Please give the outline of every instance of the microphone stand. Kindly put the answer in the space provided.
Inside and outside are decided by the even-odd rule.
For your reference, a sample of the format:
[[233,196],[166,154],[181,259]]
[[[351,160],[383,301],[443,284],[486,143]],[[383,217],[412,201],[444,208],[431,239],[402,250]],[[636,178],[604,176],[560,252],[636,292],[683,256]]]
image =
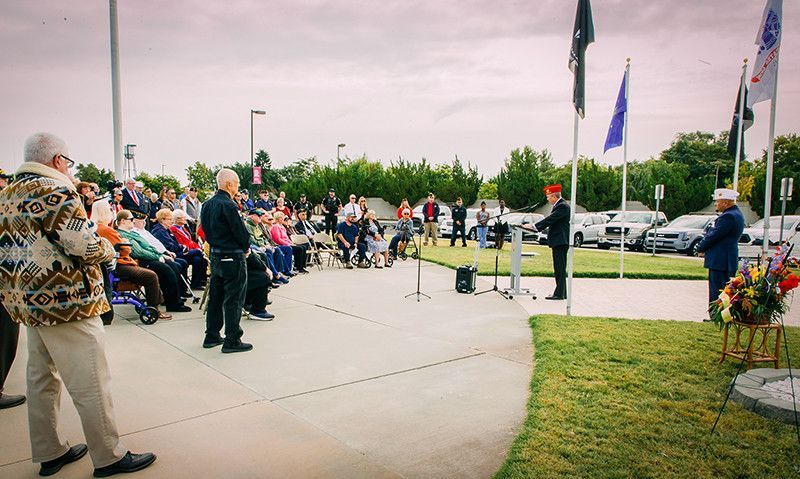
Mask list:
[[418,258],[417,279],[417,290],[403,297],[408,298],[416,295],[417,302],[420,302],[420,297],[424,296],[426,298],[430,300],[432,297],[420,291],[421,269],[422,243],[422,236],[420,233],[419,238],[420,240],[417,254]]
[[[500,290],[497,285],[499,264],[499,250],[496,246],[497,233],[495,233],[495,258],[494,281],[492,288],[482,291],[474,293],[475,296],[494,291],[496,292],[505,298],[508,299],[505,292]],[[528,212],[538,207],[541,203],[541,202],[534,205],[525,207],[515,210],[510,210],[507,212],[490,217],[489,219],[496,219],[512,213],[523,212]],[[500,234],[504,234],[501,229]]]

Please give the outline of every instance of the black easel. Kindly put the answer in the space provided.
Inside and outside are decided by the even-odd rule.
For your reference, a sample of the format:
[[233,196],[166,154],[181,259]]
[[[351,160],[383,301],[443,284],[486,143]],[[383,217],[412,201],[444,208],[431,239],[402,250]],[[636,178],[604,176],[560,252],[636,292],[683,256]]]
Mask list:
[[417,290],[403,297],[408,298],[416,295],[417,302],[420,302],[420,297],[423,296],[428,299],[432,299],[431,296],[421,292],[420,290],[421,268],[422,236],[420,233],[418,251],[417,250],[418,261]]
[[[791,363],[783,317],[782,314],[780,317],[781,329],[783,336],[789,374],[795,423],[796,434],[798,439],[798,443],[800,443],[800,422],[798,422],[798,416],[794,386]],[[743,355],[733,379],[732,379],[725,398],[712,428],[711,433],[713,435],[731,394],[742,367],[745,361],[746,355]],[[783,264],[791,253],[794,245],[791,245],[781,261]],[[753,333],[750,338],[747,349],[749,351],[752,346],[752,343],[755,337],[755,333]],[[769,262],[768,269],[774,259],[773,257]],[[770,290],[772,289],[773,285],[770,285]]]

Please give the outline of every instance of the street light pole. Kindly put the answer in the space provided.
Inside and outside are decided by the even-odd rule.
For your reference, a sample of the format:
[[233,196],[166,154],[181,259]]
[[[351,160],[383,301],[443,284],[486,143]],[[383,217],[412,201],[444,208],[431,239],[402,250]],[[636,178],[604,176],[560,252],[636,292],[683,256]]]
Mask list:
[[254,166],[254,161],[253,140],[253,119],[254,115],[266,115],[266,112],[262,110],[252,110],[251,108],[250,125],[251,129],[250,134],[250,147],[251,170]]
[[337,145],[337,163],[340,159],[340,149],[346,146],[346,144],[342,143],[341,143]]

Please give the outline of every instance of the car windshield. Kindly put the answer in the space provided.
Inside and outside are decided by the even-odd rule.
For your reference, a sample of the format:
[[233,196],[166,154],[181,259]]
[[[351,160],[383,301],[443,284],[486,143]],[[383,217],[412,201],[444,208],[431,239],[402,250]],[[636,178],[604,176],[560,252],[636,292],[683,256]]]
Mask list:
[[703,229],[709,220],[709,217],[705,216],[700,217],[696,216],[686,216],[684,217],[680,217],[676,219],[671,223],[669,225],[670,228],[688,229]]
[[[781,217],[771,217],[769,225],[770,229],[780,229]],[[784,230],[791,230],[792,226],[797,219],[796,217],[792,217],[786,216],[784,223]],[[758,229],[763,229],[764,225],[764,219],[761,219],[752,225],[751,228]]]
[[[632,213],[626,211],[625,218],[625,223],[651,223],[652,221],[653,214],[648,212]],[[621,215],[618,215],[611,220],[610,223],[621,223]]]

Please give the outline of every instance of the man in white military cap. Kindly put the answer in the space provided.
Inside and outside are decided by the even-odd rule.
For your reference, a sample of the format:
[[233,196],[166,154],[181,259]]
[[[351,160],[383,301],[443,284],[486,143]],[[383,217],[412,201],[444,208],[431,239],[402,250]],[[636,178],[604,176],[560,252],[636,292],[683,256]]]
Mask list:
[[714,191],[715,208],[719,215],[698,246],[698,252],[705,254],[704,267],[709,270],[709,302],[714,301],[730,278],[735,275],[738,267],[738,242],[744,228],[744,217],[735,203],[739,193],[731,189],[719,188]]

